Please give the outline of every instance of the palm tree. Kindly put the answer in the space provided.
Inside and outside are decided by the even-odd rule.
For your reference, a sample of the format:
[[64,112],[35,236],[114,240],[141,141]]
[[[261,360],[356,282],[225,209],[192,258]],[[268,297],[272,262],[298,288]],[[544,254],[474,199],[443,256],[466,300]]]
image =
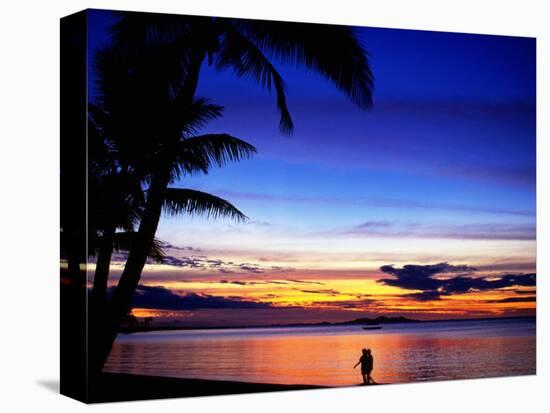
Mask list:
[[[101,49],[96,56],[95,63],[98,76],[97,88],[99,93],[93,108],[93,116],[113,155],[115,176],[120,177],[122,171],[128,174],[130,183],[126,185],[115,184],[109,195],[118,201],[118,207],[110,207],[111,225],[108,232],[102,231],[112,237],[106,241],[105,257],[110,259],[115,234],[114,229],[128,219],[128,230],[139,220],[139,229],[131,233],[129,253],[125,267],[106,311],[98,310],[92,319],[91,367],[93,372],[99,372],[108,354],[125,315],[131,308],[132,299],[145,263],[155,244],[155,235],[162,211],[168,214],[199,214],[214,218],[225,216],[241,222],[247,217],[228,202],[211,194],[189,189],[168,187],[187,174],[207,173],[213,165],[221,166],[228,162],[247,158],[255,153],[255,148],[242,140],[226,134],[196,135],[203,124],[221,115],[223,108],[200,98],[188,99],[181,98],[186,88],[170,85],[162,62],[171,56],[171,52],[161,47],[151,51],[143,52],[138,60],[129,58],[129,54],[112,48]],[[124,209],[128,194],[144,193],[143,206],[140,205],[137,220],[131,218],[132,209]],[[105,276],[99,281],[105,287]],[[133,200],[140,200],[139,196],[132,195]]]

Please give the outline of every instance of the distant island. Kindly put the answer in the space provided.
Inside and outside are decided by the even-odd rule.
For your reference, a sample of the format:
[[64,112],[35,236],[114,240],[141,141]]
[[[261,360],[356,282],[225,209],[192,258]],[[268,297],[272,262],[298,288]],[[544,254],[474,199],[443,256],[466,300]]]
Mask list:
[[335,322],[305,323],[283,324],[273,324],[269,327],[298,327],[321,326],[328,326],[351,325],[373,325],[382,324],[401,323],[420,322],[421,320],[412,319],[404,317],[394,317],[381,316],[374,318],[358,318],[353,320],[342,322]]
[[359,318],[352,320],[341,322],[331,322],[307,323],[274,324],[253,326],[249,325],[239,326],[192,326],[170,325],[160,325],[154,326],[149,322],[144,324],[140,323],[134,323],[130,325],[123,326],[120,331],[122,333],[145,332],[150,331],[185,330],[201,330],[206,329],[210,330],[219,329],[235,329],[254,328],[307,327],[339,326],[350,325],[375,325],[382,324],[405,323],[419,322],[422,320],[417,320],[404,317],[394,317],[381,316],[374,318]]

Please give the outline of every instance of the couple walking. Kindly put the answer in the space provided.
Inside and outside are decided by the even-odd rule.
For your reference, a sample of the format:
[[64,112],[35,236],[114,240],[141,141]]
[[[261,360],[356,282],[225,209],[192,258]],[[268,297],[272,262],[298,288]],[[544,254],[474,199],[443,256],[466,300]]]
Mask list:
[[373,357],[370,349],[365,349],[365,347],[362,351],[362,355],[357,363],[354,367],[354,370],[360,363],[361,367],[361,372],[363,379],[363,384],[366,385],[371,383],[376,384],[375,380],[371,377],[371,373],[373,369]]

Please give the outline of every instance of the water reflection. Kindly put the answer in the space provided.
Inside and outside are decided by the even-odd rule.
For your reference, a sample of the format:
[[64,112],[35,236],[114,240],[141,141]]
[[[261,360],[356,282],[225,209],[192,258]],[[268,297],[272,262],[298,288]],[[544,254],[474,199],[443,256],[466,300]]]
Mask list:
[[450,334],[440,331],[436,334],[406,331],[385,333],[358,331],[354,329],[313,330],[284,332],[249,331],[244,334],[223,332],[199,334],[187,332],[153,333],[131,336],[122,336],[117,341],[106,366],[105,371],[164,376],[290,384],[312,384],[338,386],[358,384],[362,380],[358,371],[353,369],[363,347],[372,349],[374,360],[373,378],[378,382],[392,383],[534,374],[536,367],[535,334],[504,334],[487,336],[478,334]]

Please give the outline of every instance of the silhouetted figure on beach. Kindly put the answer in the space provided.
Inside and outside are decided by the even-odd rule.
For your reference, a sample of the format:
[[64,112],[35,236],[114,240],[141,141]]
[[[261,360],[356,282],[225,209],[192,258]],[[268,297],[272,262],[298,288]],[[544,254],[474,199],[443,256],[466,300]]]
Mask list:
[[362,355],[357,363],[354,367],[354,370],[360,363],[361,367],[361,372],[363,379],[363,384],[366,385],[371,383],[376,384],[372,378],[371,373],[373,369],[373,357],[370,349],[362,349]]

